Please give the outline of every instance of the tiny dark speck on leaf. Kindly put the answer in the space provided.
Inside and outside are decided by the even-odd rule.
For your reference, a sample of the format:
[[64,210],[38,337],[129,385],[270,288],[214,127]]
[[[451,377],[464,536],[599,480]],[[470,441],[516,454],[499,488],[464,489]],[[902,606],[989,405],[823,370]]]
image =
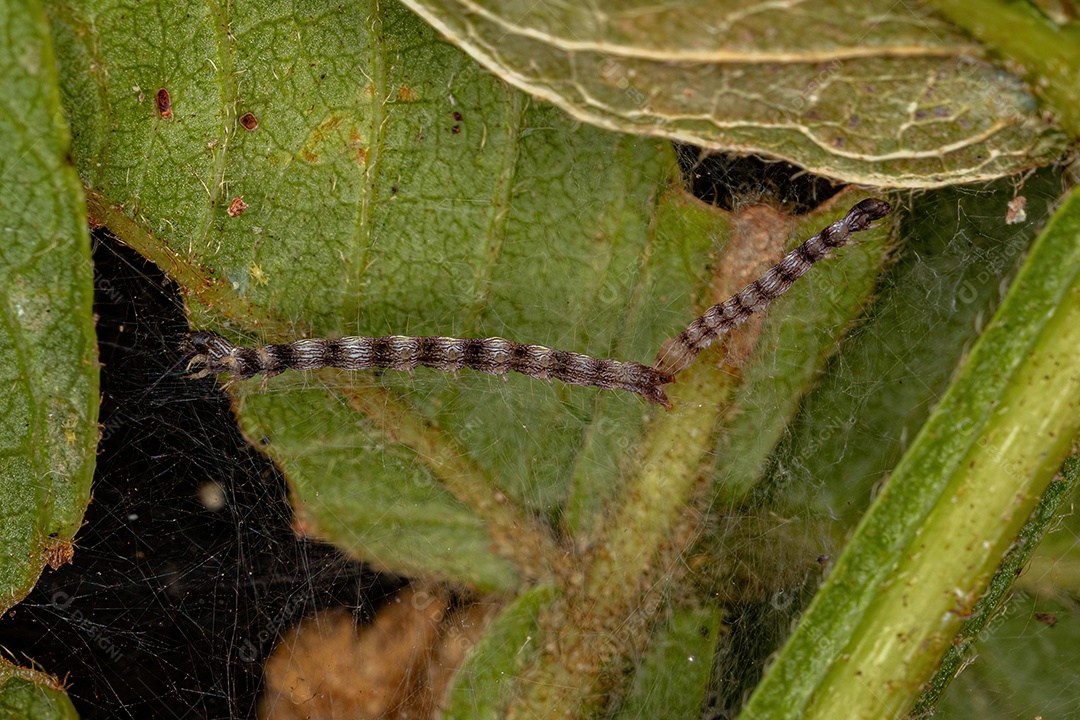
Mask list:
[[239,119],[239,123],[245,130],[252,131],[258,127],[259,122],[255,115],[249,112],[242,115]]
[[460,126],[456,125],[452,127],[452,133],[455,134],[459,134],[460,132]]
[[458,122],[462,121],[463,117],[461,113],[456,111],[453,114],[453,119]]
[[170,119],[173,115],[171,105],[171,98],[167,89],[162,88],[157,91],[156,100],[157,108],[161,117],[164,119]]

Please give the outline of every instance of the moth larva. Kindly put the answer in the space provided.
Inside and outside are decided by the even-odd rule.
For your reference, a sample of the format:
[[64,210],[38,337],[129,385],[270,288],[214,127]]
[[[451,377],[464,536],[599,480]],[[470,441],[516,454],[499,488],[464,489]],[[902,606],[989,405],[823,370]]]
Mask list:
[[249,348],[235,346],[218,334],[207,331],[194,332],[186,341],[189,369],[198,368],[193,379],[224,372],[242,380],[262,373],[269,377],[289,369],[310,370],[331,367],[354,370],[381,368],[410,371],[420,366],[454,372],[465,368],[500,376],[512,371],[540,379],[557,379],[572,384],[624,390],[642,395],[649,402],[671,408],[662,386],[672,382],[677,373],[691,364],[701,351],[787,291],[793,283],[832,250],[846,244],[853,234],[868,229],[871,223],[891,213],[891,206],[880,199],[865,199],[853,207],[844,218],[828,226],[785,256],[778,264],[730,298],[709,308],[680,334],[664,342],[652,368],[638,363],[594,358],[587,355],[510,341],[498,337],[474,339],[404,336],[368,337],[345,337],[337,339],[304,339],[285,344]]
[[672,381],[670,376],[638,363],[595,358],[577,353],[518,343],[500,338],[465,339],[445,337],[390,336],[384,337],[345,337],[337,339],[304,339],[281,345],[270,345],[254,348],[236,347],[216,333],[201,331],[192,334],[187,341],[190,368],[201,368],[193,378],[226,372],[241,380],[261,373],[271,377],[288,369],[309,370],[330,367],[354,370],[381,368],[410,371],[419,366],[454,372],[465,368],[496,375],[513,371],[538,379],[557,379],[572,384],[624,390],[640,394],[650,402],[671,408],[662,386]]
[[890,214],[891,206],[884,201],[871,198],[859,202],[841,219],[828,226],[796,248],[759,278],[728,299],[709,308],[680,334],[664,342],[653,365],[658,371],[673,376],[692,363],[698,354],[723,335],[744,322],[755,313],[762,310],[788,290],[794,282],[831,251],[846,244],[853,234],[868,229],[871,223]]

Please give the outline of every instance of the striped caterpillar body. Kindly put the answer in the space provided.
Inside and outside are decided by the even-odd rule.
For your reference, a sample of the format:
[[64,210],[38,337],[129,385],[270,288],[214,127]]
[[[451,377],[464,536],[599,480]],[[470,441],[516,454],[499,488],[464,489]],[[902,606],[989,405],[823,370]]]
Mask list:
[[796,280],[810,270],[813,264],[827,256],[830,251],[846,244],[853,234],[868,229],[871,223],[891,213],[890,204],[878,199],[865,199],[854,206],[845,217],[828,226],[789,253],[762,276],[728,299],[709,308],[680,334],[664,342],[653,365],[658,371],[673,376],[691,364],[702,351],[723,335],[741,324],[786,292]]
[[514,342],[500,338],[464,339],[445,337],[390,336],[386,337],[345,337],[337,339],[304,339],[281,345],[269,345],[256,348],[236,347],[216,333],[200,330],[187,339],[188,369],[200,368],[193,378],[225,372],[240,380],[264,373],[268,378],[289,369],[310,370],[331,367],[354,370],[380,368],[410,371],[420,366],[454,372],[466,368],[496,375],[513,371],[538,379],[557,379],[572,384],[624,390],[642,395],[648,402],[671,408],[662,386],[673,381],[671,376],[638,363],[595,358],[581,354]]
[[355,370],[379,368],[410,371],[420,366],[454,372],[466,368],[500,376],[512,371],[540,379],[557,379],[570,384],[628,391],[641,395],[651,403],[672,408],[662,386],[672,382],[676,374],[690,365],[705,348],[779,297],[814,264],[892,211],[889,204],[875,198],[860,201],[842,218],[804,242],[760,277],[730,298],[709,308],[680,334],[664,342],[652,367],[636,363],[597,358],[537,345],[522,344],[500,338],[465,339],[445,337],[390,336],[300,340],[289,343],[251,348],[234,346],[217,333],[201,331],[191,334],[184,344],[190,368],[198,368],[192,379],[225,372],[240,380],[260,374],[272,377],[289,369],[312,370],[327,367]]

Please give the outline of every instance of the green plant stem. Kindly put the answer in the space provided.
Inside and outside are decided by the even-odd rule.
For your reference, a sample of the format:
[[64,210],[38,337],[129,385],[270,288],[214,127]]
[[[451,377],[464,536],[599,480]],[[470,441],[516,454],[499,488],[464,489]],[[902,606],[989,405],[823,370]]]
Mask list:
[[[514,709],[522,717],[591,716],[610,700],[604,695],[610,674],[619,672],[617,658],[640,658],[666,594],[676,587],[685,554],[700,534],[700,517],[685,510],[695,493],[706,492],[716,457],[717,430],[731,414],[744,418],[758,407],[774,407],[780,419],[764,418],[738,440],[724,444],[761,459],[764,446],[772,446],[780,430],[794,411],[801,396],[871,292],[884,258],[887,232],[884,228],[875,239],[821,268],[812,291],[815,308],[785,317],[782,301],[773,311],[780,314],[732,342],[737,346],[752,337],[763,362],[720,364],[718,351],[709,352],[684,371],[670,390],[675,411],[659,416],[646,435],[635,464],[591,547],[578,564],[581,576],[569,580],[559,611],[550,614],[544,634],[558,639],[557,650],[541,658],[521,686],[525,689],[522,704]],[[738,394],[749,382],[756,382],[767,399],[756,397],[743,401],[751,410],[733,412]],[[753,243],[754,233],[745,231],[735,245]],[[742,494],[746,485],[732,482],[727,491]],[[809,280],[793,293],[811,293]],[[798,306],[798,294],[785,299]],[[710,492],[711,503],[724,496]],[[740,257],[730,246],[724,252]],[[809,221],[815,228],[821,218]]]
[[[587,717],[604,705],[602,677],[612,656],[636,656],[646,641],[655,610],[666,585],[658,577],[658,549],[671,545],[671,531],[703,472],[702,459],[714,443],[719,411],[728,401],[738,381],[734,375],[724,373],[710,357],[704,357],[680,375],[671,395],[677,410],[659,416],[642,451],[641,461],[610,524],[606,541],[595,544],[597,550],[588,560],[581,584],[544,632],[549,637],[558,637],[557,652],[546,655],[522,684],[526,693],[509,717]],[[562,619],[564,613],[571,614],[568,624]]]
[[1058,469],[1080,430],[1080,222],[1080,196],[1073,194],[1060,208],[1040,238],[986,332],[862,522],[797,629],[744,709],[743,718],[892,717],[909,709],[936,667]]
[[1061,125],[1074,136],[1080,135],[1080,35],[1073,26],[1057,26],[1029,3],[1000,0],[931,0],[930,4],[954,23],[962,27],[1000,56],[1023,65],[1028,71],[1033,89],[1057,114]]

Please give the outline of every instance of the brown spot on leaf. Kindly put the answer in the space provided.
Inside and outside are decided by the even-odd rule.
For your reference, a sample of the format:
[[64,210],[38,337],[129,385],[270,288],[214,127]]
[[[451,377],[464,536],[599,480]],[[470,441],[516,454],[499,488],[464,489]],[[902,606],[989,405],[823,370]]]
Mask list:
[[297,153],[298,157],[312,164],[317,164],[325,157],[339,157],[350,150],[345,143],[351,142],[353,127],[347,123],[343,129],[342,124],[350,122],[350,115],[347,111],[341,110],[333,113],[311,130],[304,145]]
[[356,163],[361,166],[367,166],[368,150],[363,136],[360,131],[355,125],[349,128],[348,143]]
[[249,112],[242,115],[239,119],[239,123],[245,130],[252,131],[258,127],[259,122],[255,115]]
[[405,102],[413,102],[419,99],[419,94],[409,86],[404,84],[399,88],[398,95],[398,99]]
[[230,217],[237,217],[243,214],[249,206],[244,201],[242,196],[238,196],[233,199],[228,206],[227,211]]
[[171,104],[171,98],[167,88],[160,88],[156,94],[156,103],[159,114],[163,119],[171,119],[173,115]]

